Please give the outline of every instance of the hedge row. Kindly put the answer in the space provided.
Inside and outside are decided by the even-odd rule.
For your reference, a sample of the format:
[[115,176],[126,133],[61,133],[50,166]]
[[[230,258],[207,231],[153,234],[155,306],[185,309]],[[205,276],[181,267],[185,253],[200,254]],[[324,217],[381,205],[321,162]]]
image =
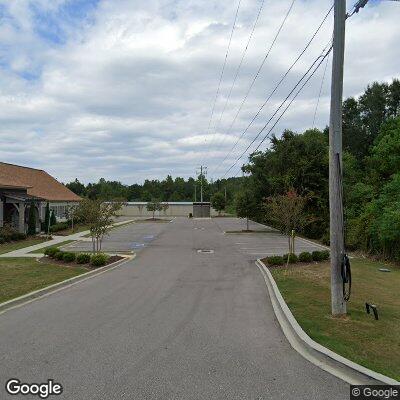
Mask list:
[[53,233],[68,229],[70,227],[68,223],[69,222],[60,222],[55,224],[51,226],[50,227],[50,232]]
[[107,254],[99,253],[92,255],[85,253],[78,253],[78,254],[70,252],[62,252],[59,248],[55,247],[50,247],[45,250],[45,255],[51,258],[62,261],[67,262],[72,262],[76,261],[79,264],[90,264],[95,267],[104,266],[107,262],[108,258]]
[[299,256],[293,254],[281,256],[275,256],[267,257],[267,261],[269,265],[278,266],[283,265],[287,262],[289,257],[289,264],[300,262],[323,261],[328,260],[330,256],[328,249],[323,251],[305,252],[300,253]]
[[23,233],[18,232],[14,230],[5,228],[0,228],[0,244],[13,241],[18,241],[23,240],[27,238],[27,235]]

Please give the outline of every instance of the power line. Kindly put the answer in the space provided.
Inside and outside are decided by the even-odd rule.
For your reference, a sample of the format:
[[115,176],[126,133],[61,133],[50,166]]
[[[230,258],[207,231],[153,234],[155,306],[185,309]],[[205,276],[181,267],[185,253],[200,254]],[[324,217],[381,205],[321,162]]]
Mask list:
[[260,17],[265,1],[266,0],[262,0],[260,7],[259,6],[258,12],[251,31],[247,42],[242,54],[241,59],[237,67],[232,84],[231,86],[227,97],[222,111],[218,122],[215,128],[216,133],[221,122],[232,93],[233,89],[235,85],[241,68],[246,54],[254,33]]
[[315,128],[315,122],[318,109],[322,92],[326,74],[327,69],[329,60],[329,57],[327,57],[325,66],[321,82],[321,86],[320,86],[318,98],[315,109],[314,113],[312,126]]
[[238,116],[244,105],[263,67],[268,58],[287,20],[293,8],[294,4],[296,0],[292,0],[290,7],[286,13],[284,18],[270,46],[259,67],[247,91],[245,96],[242,101],[237,111],[233,120],[225,134],[225,136],[229,134],[236,121]]
[[334,5],[332,5],[320,24],[304,48],[296,59],[281,78],[280,80],[269,95],[266,100],[259,109],[246,128],[239,137],[226,155],[221,163],[217,167],[214,172],[216,172],[218,169],[224,162],[234,150],[242,138],[244,137],[248,130],[266,105],[275,93],[285,79],[307,50],[315,38],[326,21],[328,17],[332,11]]
[[[257,146],[251,153],[255,153],[261,146],[264,142],[270,135],[272,131],[280,121],[289,108],[300,93],[317,71],[326,58],[328,57],[333,48],[332,45],[328,50],[326,54],[325,54],[309,76],[292,98],[278,118],[273,125],[268,131],[261,141]],[[250,145],[247,149],[237,160],[235,164],[240,160],[259,135],[265,130],[269,123],[268,121],[261,130],[255,139]],[[236,175],[237,176],[238,172]]]
[[209,121],[208,125],[207,132],[209,132],[214,114],[215,110],[216,103],[219,95],[221,84],[225,70],[229,53],[233,35],[235,28],[239,11],[241,3],[242,0],[239,0],[236,11],[232,28],[230,35],[226,52],[225,57],[222,68],[216,93],[213,104]]
[[[323,50],[320,56],[313,62],[309,68],[303,75],[288,95],[283,101],[270,118],[264,126],[258,133],[256,136],[242,153],[225,173],[224,178],[227,174],[247,152],[254,143],[283,106],[301,83],[303,81],[313,68],[315,68],[310,75],[302,85],[278,119],[274,124],[267,135],[268,135],[277,124],[298,95],[308,82],[315,73],[321,64],[326,58],[332,49],[331,40],[327,46]],[[257,151],[261,144],[266,140],[266,135],[261,142],[254,151]],[[328,45],[329,47],[328,52],[327,49]],[[316,68],[313,67],[317,64]],[[320,61],[318,64],[318,59]]]

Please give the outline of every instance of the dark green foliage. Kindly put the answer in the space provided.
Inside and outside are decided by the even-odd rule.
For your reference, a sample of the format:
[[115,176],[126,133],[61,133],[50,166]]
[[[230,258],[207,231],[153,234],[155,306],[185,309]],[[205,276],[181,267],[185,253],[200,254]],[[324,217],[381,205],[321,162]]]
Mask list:
[[50,216],[50,209],[49,204],[47,201],[45,212],[45,217],[44,224],[42,228],[43,231],[47,233],[49,228]]
[[[127,201],[144,201],[148,202],[154,199],[158,199],[163,202],[170,201],[200,201],[200,180],[192,178],[186,180],[178,176],[174,179],[170,176],[163,180],[145,180],[144,185],[134,184],[129,186],[116,181],[108,181],[102,178],[96,183],[89,183],[86,187],[77,180],[67,184],[66,186],[78,195],[87,197],[91,199]],[[240,184],[244,178],[238,177],[223,179],[219,179],[211,183],[203,176],[203,193],[204,201],[211,201],[212,196],[218,192],[224,192],[226,187],[227,199],[226,206],[233,206],[235,194],[240,190]],[[195,199],[195,186],[197,193],[197,199]]]
[[63,255],[63,261],[67,262],[71,262],[75,261],[76,257],[75,253],[69,252],[65,252]]
[[84,196],[86,193],[86,189],[84,184],[82,184],[76,177],[75,181],[66,184],[66,187],[79,196]]
[[214,194],[211,199],[211,203],[213,208],[220,213],[220,212],[224,210],[226,206],[225,197],[223,193],[222,192],[218,192]]
[[275,266],[279,266],[284,264],[285,261],[283,257],[281,256],[270,256],[272,257],[267,257],[267,261],[269,265]]
[[90,263],[91,257],[91,255],[86,253],[81,253],[76,256],[76,260],[78,264],[86,264]]
[[[283,259],[285,263],[289,262],[289,264],[297,263],[298,262],[298,258],[297,255],[292,253],[293,254],[285,254],[283,257]],[[288,259],[289,257],[289,261]]]
[[236,215],[240,218],[246,218],[247,220],[252,219],[256,219],[260,215],[261,205],[251,191],[247,188],[243,188],[242,191],[237,193],[235,201],[235,207]]
[[329,259],[330,255],[329,251],[325,250],[326,251],[313,251],[312,253],[312,257],[313,261],[324,261]]
[[29,208],[28,223],[28,229],[27,234],[31,236],[36,234],[36,214],[35,205],[33,201],[30,204]]
[[27,235],[23,233],[16,231],[10,227],[9,226],[5,226],[0,228],[0,239],[2,243],[13,241],[18,241],[23,240],[27,238]]
[[97,267],[104,266],[106,263],[108,259],[108,255],[102,253],[98,253],[91,256],[91,260],[90,261],[92,266]]
[[328,260],[330,257],[330,251],[326,250],[322,250],[324,251],[321,251],[321,256],[323,259],[324,260]]
[[44,254],[52,258],[54,257],[56,253],[60,251],[57,247],[50,247],[46,249],[45,248]]
[[58,260],[63,260],[64,252],[60,250],[59,250],[54,254],[54,258]]
[[50,218],[50,226],[53,226],[57,224],[57,221],[56,216],[54,212],[55,211],[51,211]]
[[313,261],[313,258],[311,253],[309,252],[303,252],[299,254],[298,260],[301,262],[309,262]]
[[[255,153],[250,158],[250,162],[245,168],[247,173],[251,173],[250,181],[248,186],[251,190],[253,198],[258,202],[262,203],[263,199],[287,193],[289,189],[293,189],[297,194],[308,199],[304,212],[305,220],[309,221],[303,229],[302,233],[315,238],[320,238],[327,229],[329,220],[328,185],[328,140],[325,134],[317,130],[309,130],[300,136],[290,131],[285,131],[280,139],[273,137],[271,141],[271,148],[263,153]],[[266,223],[274,225],[267,212],[264,217]]]
[[50,232],[53,233],[61,231],[69,228],[69,226],[68,222],[58,222],[50,227]]

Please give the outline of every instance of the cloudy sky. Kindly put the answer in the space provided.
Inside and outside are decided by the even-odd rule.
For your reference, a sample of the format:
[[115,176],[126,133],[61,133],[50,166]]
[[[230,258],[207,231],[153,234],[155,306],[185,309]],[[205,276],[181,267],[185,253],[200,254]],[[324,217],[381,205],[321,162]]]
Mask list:
[[[241,103],[293,0],[266,0],[234,87],[232,83],[262,0],[242,0],[212,121],[208,130],[211,112],[238,2],[228,0],[0,0],[0,160],[44,169],[66,183],[76,177],[85,182],[96,181],[101,177],[129,183],[140,182],[147,178],[162,178],[168,175],[189,177],[201,163],[208,166],[211,177],[222,176],[263,126],[330,39],[332,32],[332,14],[310,47],[279,88],[231,154],[227,154],[261,105],[312,35],[332,4],[330,0],[296,0],[285,24],[234,124],[230,127]],[[386,1],[372,1],[367,7],[348,21],[345,75],[345,96],[359,95],[371,81],[387,81],[399,76],[400,3]],[[324,68],[324,63],[272,132],[279,135],[285,127],[300,132],[312,125]],[[328,120],[330,67],[329,63],[316,120],[316,127],[324,127]],[[228,174],[236,175],[237,167]]]

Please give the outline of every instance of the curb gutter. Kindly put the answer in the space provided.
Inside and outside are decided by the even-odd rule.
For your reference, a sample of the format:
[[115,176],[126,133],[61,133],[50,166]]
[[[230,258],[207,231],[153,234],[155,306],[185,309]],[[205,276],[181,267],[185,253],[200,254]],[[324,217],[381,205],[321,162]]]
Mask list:
[[304,331],[297,322],[283,298],[272,275],[264,263],[259,259],[255,262],[264,278],[270,297],[275,314],[282,329],[291,346],[305,358],[315,365],[352,385],[399,385],[400,382],[379,373],[375,372],[345,358],[319,344],[310,338]]
[[92,278],[116,268],[134,259],[136,255],[131,256],[120,255],[125,258],[124,259],[96,269],[57,283],[29,293],[2,303],[0,303],[0,315],[12,309],[17,308],[36,300],[72,286],[76,285],[76,284]]

